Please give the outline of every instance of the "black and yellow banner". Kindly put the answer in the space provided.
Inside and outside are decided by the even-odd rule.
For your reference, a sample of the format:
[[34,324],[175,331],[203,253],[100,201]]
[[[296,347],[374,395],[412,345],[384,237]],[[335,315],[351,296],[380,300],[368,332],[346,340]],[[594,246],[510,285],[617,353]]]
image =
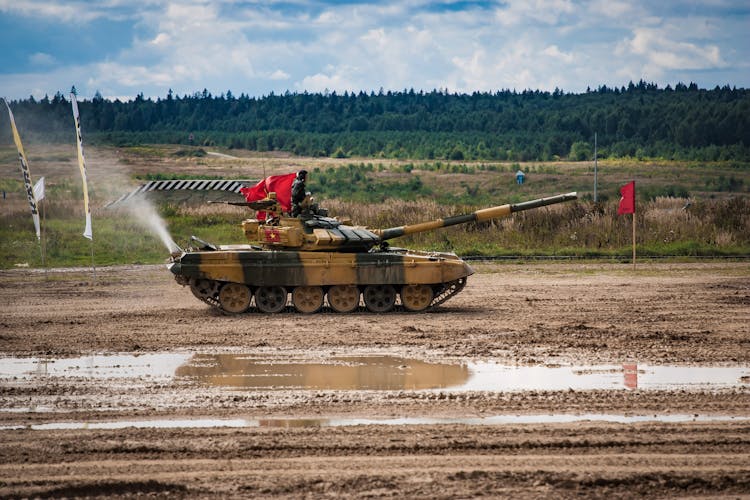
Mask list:
[[93,239],[91,214],[89,204],[89,200],[87,184],[87,179],[82,140],[79,111],[75,94],[70,94],[76,130],[78,158],[83,187],[84,204],[84,208],[86,216],[85,229],[83,235],[84,236],[89,239]]
[[26,192],[30,206],[33,220],[36,232],[37,238],[40,239],[40,222],[37,201],[31,179],[31,175],[26,157],[20,137],[15,122],[13,114],[7,101],[3,99],[8,110],[13,137],[19,154],[19,158]]

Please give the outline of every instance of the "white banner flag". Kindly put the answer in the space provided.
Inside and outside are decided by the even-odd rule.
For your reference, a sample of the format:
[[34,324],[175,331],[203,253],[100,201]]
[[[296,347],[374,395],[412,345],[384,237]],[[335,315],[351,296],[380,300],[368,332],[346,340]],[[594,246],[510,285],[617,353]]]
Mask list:
[[86,216],[86,223],[83,235],[84,236],[89,239],[93,239],[92,228],[91,214],[89,205],[89,201],[85,163],[82,140],[79,111],[75,94],[70,94],[76,130],[77,146],[79,165],[83,185],[84,205]]
[[36,200],[39,202],[45,198],[45,178],[41,176],[35,184],[33,189]]
[[13,114],[7,101],[3,99],[6,105],[9,114],[13,138],[17,148],[27,196],[30,206],[37,237],[40,241],[40,228],[39,213],[37,207],[37,202],[32,185],[30,171],[21,140],[15,123]]

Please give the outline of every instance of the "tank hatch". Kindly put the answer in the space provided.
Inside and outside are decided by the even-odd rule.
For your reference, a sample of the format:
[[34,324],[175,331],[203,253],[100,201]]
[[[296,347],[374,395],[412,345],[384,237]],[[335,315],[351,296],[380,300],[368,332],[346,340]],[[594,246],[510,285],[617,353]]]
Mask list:
[[334,218],[317,216],[311,219],[305,220],[305,226],[309,228],[313,228],[332,229],[338,228],[341,224],[341,222]]

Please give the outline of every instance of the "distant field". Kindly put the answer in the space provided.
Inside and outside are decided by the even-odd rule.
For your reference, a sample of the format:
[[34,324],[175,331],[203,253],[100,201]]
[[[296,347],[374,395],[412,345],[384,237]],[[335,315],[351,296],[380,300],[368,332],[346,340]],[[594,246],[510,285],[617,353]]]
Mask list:
[[[252,180],[305,168],[312,173],[308,185],[319,203],[331,209],[332,215],[349,215],[355,223],[376,227],[387,227],[443,217],[494,205],[577,191],[581,201],[520,214],[502,221],[441,230],[394,241],[396,245],[435,250],[453,250],[462,255],[544,255],[613,256],[630,254],[630,218],[616,215],[619,185],[636,179],[639,202],[639,253],[646,255],[750,255],[750,164],[735,162],[687,162],[612,160],[598,162],[598,206],[593,203],[593,162],[500,162],[416,161],[370,158],[305,158],[284,154],[161,145],[145,145],[125,148],[103,147],[85,148],[94,222],[94,252],[97,265],[140,262],[151,263],[163,261],[168,254],[164,245],[129,213],[102,207],[148,178],[216,178]],[[47,186],[46,215],[48,266],[90,264],[90,242],[81,236],[83,228],[82,196],[74,146],[25,144],[33,180],[45,175]],[[0,150],[0,188],[6,193],[2,203],[2,267],[11,267],[17,264],[42,265],[14,148],[3,146]],[[237,207],[205,205],[210,196],[196,196],[186,200],[160,196],[152,200],[178,244],[184,245],[192,234],[216,243],[242,243],[238,222],[249,213]],[[520,169],[527,175],[523,186],[515,184],[515,172]]]

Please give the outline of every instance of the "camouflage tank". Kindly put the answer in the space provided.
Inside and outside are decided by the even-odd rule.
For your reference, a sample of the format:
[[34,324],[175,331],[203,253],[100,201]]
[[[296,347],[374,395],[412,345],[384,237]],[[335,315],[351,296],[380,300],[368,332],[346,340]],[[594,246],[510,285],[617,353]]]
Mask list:
[[[510,204],[479,210],[472,213],[411,225],[382,229],[351,226],[316,209],[307,209],[299,218],[269,216],[265,221],[258,218],[243,220],[242,225],[249,244],[216,246],[193,237],[196,246],[173,255],[168,266],[178,283],[189,287],[197,298],[226,313],[235,314],[249,311],[252,305],[263,313],[275,313],[286,309],[291,295],[291,305],[301,313],[317,313],[327,304],[333,311],[344,313],[357,310],[363,301],[366,310],[378,313],[390,311],[399,304],[405,311],[421,311],[440,305],[461,291],[474,270],[453,253],[418,251],[389,247],[388,240],[401,236],[471,222],[480,222],[507,216],[513,213],[577,199],[576,192],[515,204]],[[273,197],[255,202],[231,203],[271,214],[280,212]]]

